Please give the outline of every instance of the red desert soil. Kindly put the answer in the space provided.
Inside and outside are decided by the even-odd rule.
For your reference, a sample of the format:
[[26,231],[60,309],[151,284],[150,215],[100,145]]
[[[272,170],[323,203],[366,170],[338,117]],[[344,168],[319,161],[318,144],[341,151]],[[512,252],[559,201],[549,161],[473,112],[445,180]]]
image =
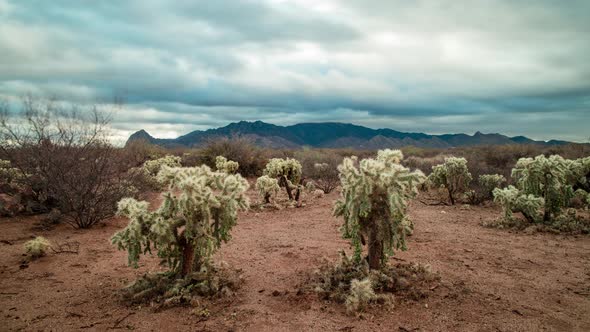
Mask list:
[[[297,288],[326,258],[335,262],[340,248],[348,248],[348,242],[341,239],[338,229],[340,221],[331,216],[332,204],[337,193],[313,200],[304,208],[241,213],[231,242],[223,246],[216,258],[242,270],[245,282],[234,298],[218,301],[209,307],[210,317],[206,320],[193,313],[190,307],[181,307],[154,312],[154,308],[123,305],[117,295],[117,290],[147,271],[157,270],[157,259],[145,257],[138,270],[126,266],[126,255],[109,244],[111,235],[126,224],[126,220],[116,219],[90,230],[78,231],[63,225],[51,231],[33,231],[32,227],[37,218],[5,218],[0,220],[0,330],[52,331],[130,329],[145,331],[539,331],[590,331],[590,237],[516,233],[481,227],[479,221],[495,219],[500,213],[499,209],[477,207],[465,210],[458,207],[426,206],[418,202],[411,203],[410,214],[415,222],[415,233],[409,240],[407,252],[400,252],[392,262],[404,261],[430,265],[442,278],[441,285],[430,292],[428,298],[417,301],[401,301],[389,310],[374,308],[359,317],[347,315],[343,306],[323,302],[311,295],[297,296]],[[79,254],[50,254],[20,269],[23,243],[34,235],[42,235],[54,242],[80,242]]]

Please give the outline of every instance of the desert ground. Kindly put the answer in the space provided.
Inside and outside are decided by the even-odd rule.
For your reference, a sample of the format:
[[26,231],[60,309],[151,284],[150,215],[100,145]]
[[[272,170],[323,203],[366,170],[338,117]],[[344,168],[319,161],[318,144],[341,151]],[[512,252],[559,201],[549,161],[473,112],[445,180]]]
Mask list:
[[[339,228],[341,221],[331,215],[332,206],[338,195],[336,191],[321,198],[308,200],[305,207],[240,213],[237,226],[232,230],[233,239],[217,252],[216,259],[242,271],[244,283],[234,296],[205,303],[209,317],[196,313],[191,306],[157,310],[150,306],[129,306],[121,301],[118,290],[146,272],[160,270],[157,258],[143,257],[138,270],[128,267],[126,254],[109,244],[110,236],[127,224],[125,219],[115,218],[90,230],[75,230],[65,224],[46,232],[33,227],[40,216],[0,218],[0,331],[104,331],[112,329],[150,331],[590,331],[590,236],[519,232],[486,228],[479,223],[499,217],[500,209],[493,206],[474,207],[426,205],[414,199],[408,211],[415,224],[415,232],[408,240],[408,251],[397,253],[390,263],[409,262],[430,265],[433,272],[440,274],[440,282],[430,289],[427,297],[419,300],[397,299],[392,306],[371,308],[359,315],[348,315],[343,305],[322,301],[314,293],[298,292],[312,273],[326,261],[337,261],[339,248],[349,250],[349,243],[341,238]],[[79,243],[79,253],[53,253],[23,266],[23,243],[37,235],[44,236],[54,243]],[[154,204],[160,199],[154,194],[150,199]]]

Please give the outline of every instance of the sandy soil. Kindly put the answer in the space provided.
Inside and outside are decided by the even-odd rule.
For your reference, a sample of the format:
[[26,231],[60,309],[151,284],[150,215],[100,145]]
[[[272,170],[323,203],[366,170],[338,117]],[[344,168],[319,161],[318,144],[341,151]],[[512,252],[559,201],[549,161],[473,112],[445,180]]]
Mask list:
[[[233,231],[233,240],[218,253],[217,258],[243,271],[245,283],[235,297],[211,304],[208,309],[211,315],[206,320],[183,307],[154,312],[153,308],[124,306],[117,295],[117,290],[143,273],[160,269],[155,258],[144,259],[137,271],[126,266],[126,255],[109,244],[110,236],[125,225],[126,220],[116,219],[88,231],[73,230],[64,224],[51,231],[33,231],[36,217],[0,219],[0,330],[55,331],[129,329],[146,331],[470,331],[590,331],[590,237],[516,233],[481,227],[479,221],[495,219],[501,212],[495,208],[478,207],[465,210],[458,207],[426,206],[418,202],[411,203],[410,213],[415,223],[415,234],[409,240],[409,251],[396,254],[396,260],[428,264],[442,277],[441,285],[420,301],[402,301],[389,310],[371,309],[360,317],[347,315],[342,306],[321,301],[311,294],[297,295],[298,286],[326,259],[334,261],[338,258],[338,249],[350,247],[338,234],[339,221],[331,216],[331,207],[338,194],[334,193],[323,198],[311,201],[305,208],[241,213],[238,224]],[[21,268],[22,244],[35,235],[43,235],[55,243],[80,242],[79,254],[51,254]]]

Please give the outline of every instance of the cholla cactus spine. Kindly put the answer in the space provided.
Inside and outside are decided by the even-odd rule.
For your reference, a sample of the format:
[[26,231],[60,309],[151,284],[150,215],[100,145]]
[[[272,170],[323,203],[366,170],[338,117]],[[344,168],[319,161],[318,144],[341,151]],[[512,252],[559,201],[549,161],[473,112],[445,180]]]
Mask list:
[[264,203],[270,203],[271,197],[276,195],[279,192],[280,188],[278,184],[278,180],[276,178],[272,178],[266,175],[263,175],[256,180],[255,188],[258,192],[261,199],[263,199]]
[[401,166],[400,161],[403,157],[400,150],[383,150],[378,153],[377,159],[364,159],[358,163],[357,157],[345,158],[339,168],[342,189],[341,198],[335,203],[334,215],[344,217],[343,236],[350,239],[355,249],[355,260],[360,261],[361,245],[367,235],[369,248],[369,265],[371,269],[380,269],[387,255],[393,254],[393,249],[406,250],[405,238],[411,223],[406,215],[407,205],[407,200],[417,194],[417,185],[426,179],[421,171],[410,172],[408,168]]
[[229,160],[223,156],[217,156],[216,159],[216,169],[221,172],[224,172],[230,174],[235,174],[237,171],[239,167],[239,163],[234,161]]
[[451,204],[455,204],[456,194],[465,192],[469,185],[472,179],[472,177],[468,170],[466,158],[450,157],[446,157],[444,163],[432,167],[432,172],[428,178],[429,182],[434,186],[447,188]]
[[207,262],[222,242],[227,242],[230,238],[230,230],[236,224],[238,210],[248,208],[248,200],[245,194],[249,183],[239,175],[211,171],[207,166],[184,168],[163,166],[158,175],[158,181],[168,185],[169,191],[164,194],[164,201],[156,211],[149,211],[147,202],[140,202],[128,197],[119,202],[118,213],[130,219],[128,226],[115,234],[112,238],[112,243],[118,246],[118,249],[127,251],[130,265],[136,266],[141,254],[157,250],[159,258],[165,259],[172,271],[183,276],[200,268],[203,264]]

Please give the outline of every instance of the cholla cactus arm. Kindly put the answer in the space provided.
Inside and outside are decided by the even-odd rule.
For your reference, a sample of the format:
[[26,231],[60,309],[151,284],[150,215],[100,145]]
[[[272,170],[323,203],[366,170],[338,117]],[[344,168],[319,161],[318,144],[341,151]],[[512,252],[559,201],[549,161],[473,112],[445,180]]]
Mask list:
[[173,168],[180,167],[181,157],[169,155],[158,159],[150,160],[146,161],[143,165],[138,171],[142,172],[149,185],[154,189],[160,190],[166,187],[159,180],[158,175],[160,171],[165,167]]
[[278,180],[276,178],[272,178],[267,175],[263,175],[257,179],[255,186],[256,191],[257,190],[260,197],[265,203],[270,203],[271,197],[276,195],[279,192],[280,188],[278,184]]
[[446,188],[449,194],[449,199],[452,205],[455,203],[456,194],[465,192],[469,185],[472,179],[472,177],[467,168],[467,160],[464,158],[448,157],[443,164],[437,165],[432,167],[432,172],[429,177],[429,181],[433,186]]
[[113,235],[112,242],[122,249],[127,250],[130,264],[136,266],[141,254],[150,252],[153,247],[158,250],[158,256],[165,260],[173,272],[185,275],[200,268],[202,264],[207,262],[222,243],[230,240],[230,230],[236,224],[238,210],[247,208],[249,204],[245,193],[248,187],[248,182],[238,174],[234,175],[221,172],[214,172],[207,166],[184,168],[163,166],[158,175],[158,180],[169,188],[160,207],[155,211],[149,212],[147,202],[138,202],[129,198],[123,199],[119,204],[119,214],[130,219],[129,225],[125,229]]
[[217,156],[216,159],[216,169],[221,172],[224,172],[230,174],[235,174],[239,168],[239,164],[237,162],[229,160],[226,158],[222,156]]
[[529,222],[538,222],[541,218],[541,212],[544,202],[543,198],[537,197],[533,195],[529,195],[521,193],[515,186],[509,186],[503,189],[497,188],[493,190],[494,200],[502,206],[504,211],[504,217],[509,220],[513,217],[513,212],[521,212]]
[[335,203],[334,215],[344,217],[343,234],[344,238],[350,238],[355,250],[355,258],[360,260],[361,244],[367,236],[369,247],[369,264],[372,269],[379,269],[387,254],[392,254],[394,249],[406,250],[405,236],[410,224],[406,217],[407,200],[417,193],[417,185],[426,179],[422,172],[417,171],[413,172],[399,164],[403,155],[397,150],[384,150],[379,152],[377,159],[365,159],[358,163],[357,157],[345,158],[339,168],[342,190],[341,198]]

